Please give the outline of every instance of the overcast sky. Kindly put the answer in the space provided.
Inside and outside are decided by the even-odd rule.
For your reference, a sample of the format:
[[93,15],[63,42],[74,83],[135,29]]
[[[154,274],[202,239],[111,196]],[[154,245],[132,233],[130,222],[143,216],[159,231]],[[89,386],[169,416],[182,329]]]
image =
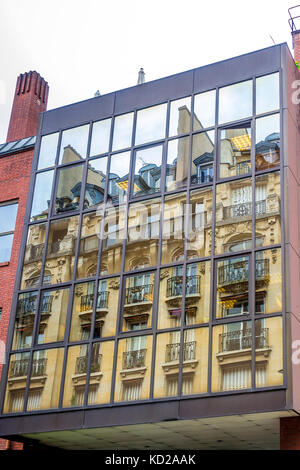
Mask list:
[[148,81],[270,46],[272,42],[270,34],[276,43],[287,42],[292,50],[290,30],[288,24],[288,8],[297,4],[296,0],[211,0],[207,2],[199,0],[48,0],[0,0],[0,143],[5,141],[16,79],[19,74],[35,69],[48,81],[50,88],[48,110],[92,97],[98,88],[102,94],[137,84],[138,69],[143,66]]

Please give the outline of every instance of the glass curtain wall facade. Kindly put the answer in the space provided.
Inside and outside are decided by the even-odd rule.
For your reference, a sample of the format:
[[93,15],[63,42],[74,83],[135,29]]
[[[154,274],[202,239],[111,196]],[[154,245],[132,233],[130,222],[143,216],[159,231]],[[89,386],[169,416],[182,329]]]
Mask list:
[[14,321],[14,327],[2,414],[23,413],[49,409],[62,409],[231,393],[284,386],[285,376],[283,359],[282,240],[280,101],[280,74],[276,72],[159,104],[42,136],[36,170]]

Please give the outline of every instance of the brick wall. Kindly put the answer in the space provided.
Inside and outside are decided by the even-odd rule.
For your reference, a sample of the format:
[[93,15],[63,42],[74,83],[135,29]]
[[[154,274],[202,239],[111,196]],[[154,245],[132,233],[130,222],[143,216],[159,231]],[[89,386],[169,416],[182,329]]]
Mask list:
[[[0,202],[18,200],[18,209],[11,256],[9,263],[4,263],[0,264],[0,306],[2,309],[2,315],[0,323],[0,340],[6,342],[8,328],[10,317],[11,305],[18,262],[19,252],[22,234],[29,185],[33,154],[33,149],[18,153],[0,157]],[[0,449],[15,449],[23,445],[14,443],[8,441],[0,440]],[[0,377],[2,370],[2,366],[0,363]]]

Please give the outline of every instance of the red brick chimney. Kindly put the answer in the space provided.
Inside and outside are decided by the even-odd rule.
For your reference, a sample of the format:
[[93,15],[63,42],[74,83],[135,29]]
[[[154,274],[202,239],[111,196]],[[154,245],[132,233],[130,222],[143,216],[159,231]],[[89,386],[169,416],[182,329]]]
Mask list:
[[37,131],[39,116],[40,112],[46,111],[49,87],[47,82],[35,71],[30,71],[30,72],[22,74],[18,77],[16,87],[7,136],[7,142],[8,142],[35,135]]

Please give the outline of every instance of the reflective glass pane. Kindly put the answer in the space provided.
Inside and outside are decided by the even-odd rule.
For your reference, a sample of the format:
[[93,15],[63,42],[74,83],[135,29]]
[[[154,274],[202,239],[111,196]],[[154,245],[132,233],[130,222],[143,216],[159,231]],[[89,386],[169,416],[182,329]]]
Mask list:
[[161,270],[160,273],[159,291],[158,314],[158,329],[177,327],[181,326],[182,310],[183,284],[183,265],[176,266],[170,267]]
[[41,169],[53,166],[55,165],[59,133],[57,133],[46,135],[41,138],[41,144],[40,148],[39,157],[38,169]]
[[125,401],[124,402],[148,399],[150,391],[151,366],[152,352],[152,336],[137,336],[124,339],[118,341],[118,353],[115,390],[115,402]]
[[31,221],[35,221],[41,219],[47,218],[50,203],[52,186],[54,170],[49,171],[37,174],[36,177],[32,206],[31,215]]
[[282,310],[282,287],[281,264],[281,249],[276,249],[260,251],[256,253],[255,272],[256,300],[255,298],[256,306],[256,313],[259,314],[280,313]]
[[187,250],[187,259],[200,258],[206,256],[210,256],[211,252],[211,244],[212,208],[213,201],[212,200],[212,191],[209,187],[204,189],[198,189],[190,192],[189,212]]
[[39,310],[39,325],[38,344],[49,343],[64,340],[65,328],[69,296],[69,289],[59,289],[42,292],[41,299]]
[[251,179],[235,180],[234,182],[217,185],[216,196],[216,210],[215,253],[220,254],[228,252],[235,252],[252,248],[252,192]]
[[128,192],[129,178],[130,152],[122,152],[124,153],[116,154],[112,155],[110,161],[110,171],[108,181],[108,201],[114,204],[119,204],[125,201]]
[[180,356],[182,359],[182,395],[188,395],[205,393],[207,389],[208,353],[208,328],[202,328],[200,329],[189,329],[184,332],[184,339],[182,345],[180,330],[157,335],[155,372],[154,391],[154,397],[158,398],[174,396],[178,396],[178,386],[180,367]]
[[189,144],[190,140],[189,137],[185,137],[173,140],[168,142],[167,166],[166,171],[166,180],[165,191],[171,191],[183,188],[187,185],[188,171],[189,153]]
[[130,205],[128,219],[128,232],[126,248],[125,270],[127,271],[157,265],[159,231],[160,219],[160,199],[152,199]]
[[224,87],[219,90],[219,122],[220,124],[241,119],[252,116],[252,80],[239,83]]
[[212,373],[211,377],[212,381],[212,392],[240,390],[250,388],[252,384],[252,336],[251,321],[246,322],[227,323],[213,327]]
[[251,126],[250,124],[243,127],[234,127],[221,130],[219,136],[219,174],[220,178],[232,177],[239,175],[243,175],[251,173]]
[[70,281],[73,276],[75,257],[75,247],[78,234],[78,227],[79,217],[77,216],[55,220],[50,223],[50,227],[47,248],[47,252],[45,268],[43,279],[44,285],[55,284]]
[[10,358],[7,382],[3,412],[4,414],[9,413],[13,413],[22,412],[24,407],[24,402],[26,386],[26,379],[27,381],[30,353],[25,351],[24,353],[12,354]]
[[24,289],[36,286],[39,282],[41,270],[42,261],[42,257],[44,252],[45,246],[46,223],[42,223],[29,226],[27,239],[24,259],[22,276],[20,289]]
[[187,97],[171,102],[170,109],[169,134],[169,136],[173,136],[188,133],[190,132],[191,114],[191,97]]
[[216,314],[217,318],[226,317],[236,315],[249,314],[249,259],[248,255],[243,257],[235,258],[230,258],[225,260],[217,261],[216,266],[217,287]]
[[12,349],[22,349],[31,347],[35,317],[37,312],[37,307],[38,291],[24,293],[18,295],[17,307],[15,319],[14,331],[13,344]]
[[256,114],[258,114],[275,110],[279,108],[279,73],[276,73],[268,75],[256,79]]
[[144,272],[126,278],[123,311],[123,331],[132,331],[151,327],[152,319],[153,298],[154,286],[154,281],[155,277],[154,273]]
[[114,278],[103,279],[99,281],[96,305],[96,315],[94,333],[94,338],[108,337],[115,335],[117,318],[118,316],[118,305],[120,289],[120,277],[112,277]]
[[115,117],[114,124],[113,140],[112,149],[113,151],[127,148],[131,146],[132,138],[132,129],[133,125],[134,113],[130,113]]
[[[189,329],[184,332],[184,339],[182,357],[182,384],[181,395],[188,395],[205,393],[207,390],[208,366],[208,351],[209,335],[208,328],[199,328],[197,329]],[[172,360],[173,359],[172,354],[173,350],[170,350]]]
[[283,341],[282,316],[277,316],[279,317],[267,318],[255,321],[255,365],[256,371],[255,376],[256,388],[277,386],[279,385],[283,385],[284,378],[283,359]]
[[273,115],[257,119],[256,122],[256,143],[255,147],[256,155],[256,170],[264,170],[278,166],[280,163],[280,118],[279,114]]
[[105,217],[103,235],[103,241],[101,257],[100,275],[119,273],[121,268],[123,245],[125,234],[125,219],[126,215],[124,207],[117,208],[113,207],[105,211]]
[[136,145],[161,139],[165,138],[166,128],[166,119],[167,103],[155,106],[138,111],[137,116],[135,143]]
[[79,209],[81,188],[82,182],[83,165],[77,165],[58,170],[58,183],[57,187],[56,198],[55,213],[59,213],[66,212]]
[[95,282],[86,282],[88,283],[77,284],[75,287],[73,299],[72,317],[71,321],[70,338],[69,337],[70,342],[85,340],[90,338],[92,319],[94,300],[94,292]]
[[94,122],[92,128],[92,135],[90,151],[90,156],[99,155],[108,152],[109,148],[110,133],[111,127],[111,119],[107,119],[99,122]]
[[163,146],[158,146],[136,151],[135,160],[134,180],[133,189],[133,196],[141,196],[161,191],[161,176],[162,154]]
[[58,408],[59,404],[60,389],[64,354],[64,348],[57,348],[53,349],[35,351],[33,355],[33,359],[31,371],[27,406],[26,410],[29,411],[44,409]]
[[89,124],[85,125],[63,131],[62,134],[62,138],[60,147],[59,164],[67,163],[84,159],[86,157],[88,137],[89,131]]
[[202,262],[187,264],[186,269],[185,307],[185,324],[190,325],[209,322],[210,312],[210,275],[211,277],[210,261]]
[[215,125],[215,110],[216,94],[216,90],[212,90],[207,92],[196,95],[194,101],[194,110],[193,129],[194,131],[204,129],[202,128],[210,127]]
[[154,398],[160,398],[173,396],[177,396],[178,394],[179,355],[180,347],[180,330],[167,333],[158,334],[156,338],[156,350],[155,367],[154,390]]
[[256,177],[255,197],[256,201],[256,217],[255,221],[256,225],[255,227],[256,233],[256,246],[258,247],[281,243],[281,225],[280,206],[281,202],[280,189],[280,172],[274,172],[272,173],[266,174]]
[[96,159],[89,161],[88,165],[87,176],[87,180],[85,189],[84,208],[92,207],[96,206],[101,203],[104,199],[104,195],[106,179],[107,167],[107,157],[101,157],[103,158]]
[[90,372],[88,395],[88,405],[110,403],[111,385],[114,351],[114,341],[106,341],[101,343],[94,343],[92,347],[92,352]]
[[9,262],[10,260],[12,246],[13,242],[13,237],[14,237],[13,233],[8,235],[4,235],[0,236],[0,263],[5,262]]
[[17,213],[18,207],[18,203],[14,203],[16,204],[10,204],[0,205],[0,234],[6,232],[14,231]]
[[214,131],[209,131],[207,132],[200,133],[193,136],[192,159],[191,180],[191,184],[193,185],[205,183],[209,183],[213,181],[214,142],[215,135]]
[[162,250],[162,254],[161,263],[164,264],[183,260],[184,252],[184,234],[186,211],[186,193],[180,193],[165,197],[163,221]]
[[[86,380],[87,380],[88,364],[89,355],[88,350],[88,343],[76,346],[72,346],[68,348],[67,362],[62,406],[67,407],[82,406],[84,403]],[[100,375],[100,357],[99,355],[95,357],[95,363],[91,364],[91,368]]]
[[97,268],[99,244],[100,244],[100,234],[102,217],[93,211],[93,213],[89,213],[83,216],[82,221],[81,236],[79,248],[79,252],[77,264],[77,278],[85,278],[92,277],[96,276]]

